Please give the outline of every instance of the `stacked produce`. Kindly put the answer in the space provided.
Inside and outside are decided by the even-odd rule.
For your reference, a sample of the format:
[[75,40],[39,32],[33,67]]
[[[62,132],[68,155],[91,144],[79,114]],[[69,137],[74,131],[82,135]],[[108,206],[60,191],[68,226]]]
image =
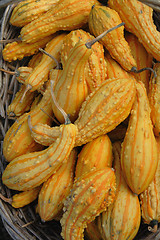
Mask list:
[[14,73],[20,84],[20,89],[16,94],[14,99],[8,108],[7,115],[16,120],[6,133],[3,144],[3,154],[8,164],[2,175],[2,181],[7,188],[18,191],[8,201],[15,208],[20,208],[34,201],[37,203],[36,210],[42,221],[59,220],[62,228],[61,236],[65,240],[84,239],[84,234],[87,239],[133,240],[139,230],[141,221],[147,223],[149,231],[156,231],[160,220],[159,205],[160,198],[159,185],[159,162],[160,154],[159,150],[160,116],[159,104],[160,78],[160,49],[159,34],[153,22],[152,17],[153,9],[136,0],[109,0],[104,6],[96,0],[39,0],[24,0],[15,7],[11,16],[10,23],[20,29],[19,41],[6,44],[2,52],[4,61],[13,62],[29,56],[29,61],[27,65],[19,67]]

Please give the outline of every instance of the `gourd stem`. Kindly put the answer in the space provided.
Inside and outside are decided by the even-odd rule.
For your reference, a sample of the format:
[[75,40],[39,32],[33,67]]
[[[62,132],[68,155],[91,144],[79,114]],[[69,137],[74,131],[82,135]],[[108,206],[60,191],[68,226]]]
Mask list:
[[55,61],[57,66],[56,67],[55,69],[62,69],[61,65],[60,64],[55,57],[48,53],[44,50],[41,48],[39,48],[39,52],[40,51],[45,54],[51,58]]
[[26,88],[20,100],[20,103],[22,103],[25,96],[27,92],[31,89],[32,89],[32,86],[29,84],[27,84]]
[[32,132],[33,127],[34,128],[31,122],[31,116],[29,114],[28,119],[28,125],[31,132]]
[[112,31],[124,25],[126,23],[123,22],[117,25],[118,26],[113,27],[108,30],[104,31],[104,32],[94,39],[86,43],[85,46],[90,49],[94,43],[98,41],[102,38],[107,34]]
[[0,192],[0,198],[4,201],[10,204],[12,203],[12,199],[10,198],[8,198],[4,197]]
[[4,40],[0,40],[0,43],[3,43],[1,44],[5,43],[18,42],[22,41],[20,37],[19,38],[9,39]]
[[66,113],[60,106],[56,100],[53,90],[53,86],[54,82],[53,80],[50,81],[51,87],[51,95],[54,102],[54,103],[58,109],[62,114],[65,120],[65,124],[70,124],[71,122],[68,115]]
[[137,69],[136,67],[132,67],[131,72],[138,73],[140,73],[146,70],[148,70],[152,72],[153,72],[155,79],[157,76],[156,72],[152,69],[153,68],[147,67],[143,68],[138,70]]
[[12,71],[7,70],[0,68],[0,71],[4,72],[11,75],[17,75],[17,73]]
[[155,224],[153,227],[149,226],[148,227],[148,231],[152,232],[153,233],[157,232],[158,228],[158,224]]
[[60,125],[60,124],[56,119],[51,116],[42,108],[39,109],[42,111],[48,116],[58,125]]

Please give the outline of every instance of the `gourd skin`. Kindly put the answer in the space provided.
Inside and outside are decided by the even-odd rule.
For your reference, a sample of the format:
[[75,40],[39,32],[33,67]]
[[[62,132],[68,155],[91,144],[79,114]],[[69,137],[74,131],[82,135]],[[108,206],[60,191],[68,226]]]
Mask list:
[[[129,71],[134,67],[136,67],[136,63],[131,53],[130,47],[124,37],[124,26],[121,26],[121,27],[109,33],[100,40],[100,41],[103,45],[109,52],[113,59],[115,59],[125,70]],[[99,6],[95,5],[90,12],[89,19],[89,28],[91,33],[96,37],[102,33],[106,30],[108,30],[113,27],[121,23],[122,21],[116,11],[108,7],[104,6]]]
[[136,97],[132,108],[126,135],[123,142],[122,151],[121,164],[123,173],[126,181],[128,185],[134,193],[139,194],[145,190],[153,179],[156,171],[158,161],[157,154],[157,146],[150,117],[150,111],[149,102],[147,97],[146,90],[143,83],[139,81],[136,84]]
[[159,55],[160,49],[160,45],[159,38],[160,40],[160,35],[159,31],[157,31],[156,27],[154,24],[152,16],[153,14],[153,9],[145,4],[141,3],[140,1],[134,0],[109,0],[108,3],[109,7],[110,7],[118,12],[121,18],[125,23],[125,29],[134,34],[138,37],[138,40],[142,43],[148,53],[149,52],[156,60],[160,61],[160,53]]
[[112,146],[111,142],[109,138],[106,133],[106,135],[102,135],[100,136],[83,146],[78,156],[75,172],[75,178],[79,178],[82,175],[94,169],[101,169],[105,167],[111,167],[112,165]]

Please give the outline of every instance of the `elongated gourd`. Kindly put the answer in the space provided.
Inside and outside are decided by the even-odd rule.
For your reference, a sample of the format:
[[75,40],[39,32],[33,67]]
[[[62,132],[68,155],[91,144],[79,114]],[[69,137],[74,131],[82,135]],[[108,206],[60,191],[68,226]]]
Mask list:
[[139,197],[140,197],[141,208],[142,216],[144,222],[149,225],[148,228],[148,230],[153,231],[153,232],[157,230],[158,224],[159,221],[160,223],[160,193],[159,189],[160,177],[160,150],[159,152],[160,146],[160,138],[156,136],[156,140],[158,149],[158,164],[156,172],[153,180],[149,185],[146,190],[141,193]]
[[146,50],[148,52],[156,59],[160,62],[160,53],[159,55],[160,49],[160,35],[159,31],[157,31],[156,27],[154,24],[152,16],[153,14],[153,9],[145,4],[141,3],[140,1],[134,0],[123,0],[125,1],[119,0],[109,0],[108,3],[109,7],[110,7],[118,12],[121,18],[125,23],[125,28],[130,32],[134,34],[138,37],[138,40],[142,43]]
[[[104,47],[108,50],[110,54],[115,60],[119,62],[122,67],[126,70],[129,71],[134,67],[136,67],[136,63],[131,53],[130,47],[124,37],[124,27],[122,27],[110,33],[106,36],[100,40]],[[94,36],[98,36],[99,35],[105,30],[115,26],[116,25],[121,23],[122,21],[116,11],[108,7],[95,5],[90,12],[89,19],[89,27],[90,31]]]
[[81,1],[73,0],[60,0],[57,4],[48,11],[40,16],[39,18],[24,26],[21,30],[20,35],[22,39],[22,41],[29,43],[30,42],[31,43],[37,41],[38,39],[42,39],[58,31],[62,30],[66,30],[68,31],[80,28],[84,26],[88,21],[89,12],[90,12],[92,5],[99,1],[93,0],[79,0]]
[[[79,111],[80,108],[82,103],[85,99],[88,94],[88,90],[84,74],[85,65],[88,59],[92,52],[92,49],[90,49],[85,46],[85,42],[81,40],[80,39],[77,43],[71,50],[67,60],[59,77],[55,84],[53,89],[55,96],[56,100],[63,110],[70,116],[70,120],[73,122],[77,119]],[[54,114],[59,121],[59,122],[63,123],[64,119],[62,114],[56,106],[52,100],[52,106]]]
[[[132,54],[135,60],[137,65],[137,69],[150,68],[152,67],[153,56],[147,52],[143,45],[140,43],[138,39],[134,34],[130,33],[127,32],[126,36],[125,34],[125,37],[130,47],[131,51]],[[147,93],[148,93],[149,83],[150,75],[150,71],[144,71],[138,74],[136,73],[130,73],[134,75],[137,81],[142,81],[144,84],[146,88]]]
[[40,62],[42,58],[43,54],[42,52],[37,52],[39,53],[34,54],[28,63],[28,67],[30,67],[35,68]]
[[66,162],[62,164],[59,168],[43,185],[38,197],[38,212],[43,222],[44,221],[51,221],[51,220],[56,218],[57,220],[57,216],[62,215],[62,211],[66,197],[68,196],[73,185],[74,179],[74,169],[77,156],[77,150],[74,148],[71,152]]
[[[52,58],[45,54],[43,54],[42,58],[38,65],[34,68],[33,72],[29,75],[25,82],[25,84],[29,89],[30,87],[30,91],[34,91],[41,88],[45,81],[47,81],[49,77],[49,72],[51,69],[56,67],[56,63]],[[45,48],[45,51],[49,54],[56,58],[59,63],[60,59],[60,52],[62,45],[63,40],[66,35],[66,33],[56,34],[53,39],[49,42],[47,44]]]
[[93,92],[87,97],[80,110],[78,119],[74,123],[78,129],[78,133],[76,137],[76,146],[79,146],[89,142],[100,135],[108,133],[112,130],[128,117],[136,94],[135,81],[133,78],[112,78],[114,79],[109,79],[104,82],[98,89]]
[[21,27],[38,18],[42,13],[46,12],[58,2],[58,0],[37,0],[39,1],[35,0],[31,1],[32,0],[26,0],[16,4],[18,5],[14,8],[10,18],[10,23],[15,26],[20,27]]
[[106,135],[102,135],[98,137],[85,145],[83,147],[78,156],[75,173],[75,178],[79,178],[82,175],[94,169],[101,169],[105,167],[111,167],[112,165],[112,145],[110,140],[108,136]]
[[150,108],[149,103],[144,85],[142,82],[136,82],[136,97],[132,108],[126,135],[123,142],[121,161],[122,170],[126,181],[128,185],[134,193],[139,194],[145,190],[153,179],[156,171],[158,161],[157,154],[157,146],[150,117]]
[[[135,78],[112,78],[114,79],[109,79],[105,81],[102,85],[93,92],[89,94],[89,95],[83,103],[80,110],[77,120],[73,123],[77,126],[78,130],[76,137],[75,146],[80,146],[89,142],[99,136],[107,133],[114,129],[122,122],[127,118],[130,113],[132,105],[133,104],[136,92],[135,83]],[[42,144],[44,140],[47,144],[48,145],[52,144],[55,139],[55,136],[53,132],[53,137],[49,137],[52,133],[49,133],[50,129],[44,125],[40,125],[42,126],[39,134],[37,130],[38,126],[33,127],[33,136],[36,136],[36,139],[40,140]],[[42,136],[44,132],[44,137]]]
[[37,53],[39,49],[40,48],[44,48],[49,41],[53,38],[53,35],[51,35],[47,37],[36,41],[34,43],[30,44],[25,43],[21,41],[16,41],[6,44],[2,52],[3,58],[6,61],[10,62],[23,59],[25,57],[30,56]]
[[[104,50],[103,45],[98,42],[96,42],[92,47],[92,53],[89,57],[85,67],[85,78],[88,88],[88,92],[92,92],[97,86],[98,88],[105,79],[106,75],[106,66],[104,58]],[[86,42],[95,38],[90,33],[80,29],[77,30],[71,31],[64,39],[61,51],[61,59],[62,65],[64,65],[68,58],[70,50],[74,47],[77,42],[81,39]]]
[[30,153],[19,156],[9,163],[3,173],[2,178],[3,183],[9,188],[20,191],[26,191],[34,188],[41,185],[45,181],[56,171],[58,167],[66,161],[70,153],[74,146],[75,142],[75,138],[77,130],[76,126],[72,124],[65,125],[61,125],[60,128],[62,132],[61,136],[49,147],[44,150],[37,152]]
[[133,193],[127,185],[123,176],[123,173],[121,167],[121,142],[115,142],[113,145],[113,154],[114,158],[113,162],[113,166],[115,170],[116,180],[116,194],[114,202],[98,217],[98,226],[103,239],[106,240],[132,240],[136,235],[140,226],[141,218],[140,202],[139,201],[138,196]]
[[51,117],[53,113],[50,100],[50,89],[48,88],[43,96],[43,97],[38,105],[31,111],[27,113],[25,113],[14,122],[7,132],[4,138],[3,147],[3,154],[6,160],[10,162],[10,161],[19,156],[23,154],[40,150],[42,150],[43,146],[35,142],[33,138],[31,137],[30,130],[28,124],[28,115],[30,115],[32,119],[32,122],[33,126],[39,122],[48,124],[49,126],[53,120],[47,115],[48,113]]
[[20,116],[26,112],[30,110],[30,107],[36,95],[36,92],[27,92],[24,98],[24,101],[21,103],[20,101],[23,95],[26,88],[25,85],[21,85],[20,89],[19,90],[16,94],[13,100],[9,106],[8,105],[7,111],[7,115],[10,117],[18,117]]
[[84,235],[86,236],[88,240],[102,240],[102,237],[100,232],[98,228],[97,218],[95,218],[95,220],[91,222],[87,225],[87,228],[85,228],[85,232],[84,230],[85,234]]
[[83,175],[83,178],[81,178],[74,183],[72,190],[70,194],[67,198],[64,205],[64,213],[60,222],[62,226],[62,232],[61,234],[64,240],[83,240],[83,234],[84,230],[89,222],[93,221],[97,215],[98,215],[103,211],[113,202],[115,195],[116,186],[115,185],[115,176],[114,171],[110,168],[104,168],[104,169],[92,171]]
[[149,88],[148,97],[150,105],[151,111],[151,119],[153,124],[154,134],[157,136],[159,136],[160,130],[160,110],[159,106],[160,102],[160,63],[156,63],[153,68],[156,73],[157,76],[156,77],[152,74],[150,78],[149,84]]
[[13,195],[11,204],[12,206],[12,207],[16,208],[20,208],[25,206],[29,204],[35,200],[36,200],[40,191],[41,187],[42,186],[39,186],[30,190],[18,193],[14,195]]

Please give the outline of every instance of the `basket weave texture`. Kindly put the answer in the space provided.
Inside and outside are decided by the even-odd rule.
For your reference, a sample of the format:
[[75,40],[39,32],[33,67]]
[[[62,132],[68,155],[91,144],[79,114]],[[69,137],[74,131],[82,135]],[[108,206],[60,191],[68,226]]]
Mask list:
[[[11,205],[0,199],[0,214],[4,226],[7,231],[12,239],[23,240],[62,240],[60,235],[61,229],[60,223],[54,220],[50,222],[43,223],[40,219],[35,210],[36,205],[36,201],[29,205],[25,207],[18,209],[14,209]],[[8,74],[0,72],[0,139],[1,143],[0,158],[0,174],[2,174],[6,166],[6,162],[2,153],[3,141],[5,134],[14,121],[12,119],[8,119],[6,112],[9,105],[14,98],[15,94],[19,88],[19,84],[15,76],[11,76]],[[18,29],[14,27],[9,24],[9,19],[12,11],[14,7],[14,4],[7,6],[2,17],[1,22],[0,40],[6,40],[12,39],[18,36]],[[156,240],[160,239],[160,226],[156,233],[150,233],[147,229],[147,225],[142,223],[138,233],[134,240],[150,240],[154,239]],[[27,58],[22,61],[16,61],[13,65],[9,64],[3,60],[2,55],[0,53],[0,67],[6,70],[16,69],[20,66],[25,64],[28,60]],[[1,194],[7,198],[11,198],[14,192],[9,189],[3,185],[2,181],[0,179],[0,190]],[[154,11],[154,16],[157,27],[160,26],[160,14],[155,12]],[[2,53],[3,48],[3,44],[0,44],[0,52]]]

